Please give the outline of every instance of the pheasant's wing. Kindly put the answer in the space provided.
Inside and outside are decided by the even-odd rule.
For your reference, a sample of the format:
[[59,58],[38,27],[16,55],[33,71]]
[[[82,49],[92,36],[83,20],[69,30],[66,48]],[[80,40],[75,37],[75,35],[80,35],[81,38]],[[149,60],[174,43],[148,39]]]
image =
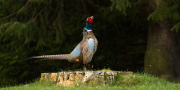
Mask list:
[[97,51],[98,43],[97,39],[95,38],[94,40],[95,44],[93,52],[93,54]]
[[84,50],[82,49],[87,45],[88,41],[87,37],[86,39],[81,42],[80,45],[80,50]]
[[83,64],[87,64],[88,63],[92,60],[93,54],[93,52],[95,44],[94,40],[91,38],[90,38],[85,41],[86,43],[84,44],[87,44],[83,47],[82,51],[83,59]]
[[82,50],[79,48],[81,47],[79,43],[70,54],[69,56],[69,60],[71,60],[68,62],[73,62],[77,59],[80,59]]

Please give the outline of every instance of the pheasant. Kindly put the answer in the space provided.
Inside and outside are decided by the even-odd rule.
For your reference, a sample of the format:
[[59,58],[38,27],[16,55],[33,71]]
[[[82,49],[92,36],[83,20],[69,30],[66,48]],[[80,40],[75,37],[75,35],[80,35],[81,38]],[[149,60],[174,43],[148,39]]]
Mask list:
[[92,58],[96,51],[97,50],[98,42],[95,36],[92,31],[91,27],[93,22],[93,18],[95,17],[92,16],[90,17],[88,17],[86,21],[86,25],[83,29],[83,37],[82,41],[78,44],[70,54],[62,54],[52,55],[48,55],[34,56],[28,59],[36,59],[51,60],[56,60],[54,59],[61,60],[66,60],[70,62],[76,62],[82,64],[83,64],[84,67],[83,68],[86,72],[86,66],[92,59]]

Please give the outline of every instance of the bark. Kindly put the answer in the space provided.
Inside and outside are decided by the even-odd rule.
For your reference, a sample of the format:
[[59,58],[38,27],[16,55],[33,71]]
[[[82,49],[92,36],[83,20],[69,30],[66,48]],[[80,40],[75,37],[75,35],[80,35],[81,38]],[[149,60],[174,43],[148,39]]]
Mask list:
[[163,77],[173,78],[176,77],[180,77],[180,38],[180,34],[173,31],[170,31],[170,24],[164,21],[160,22],[151,22],[149,28],[148,32],[147,49],[145,56],[145,60],[144,65],[145,72],[155,75]]

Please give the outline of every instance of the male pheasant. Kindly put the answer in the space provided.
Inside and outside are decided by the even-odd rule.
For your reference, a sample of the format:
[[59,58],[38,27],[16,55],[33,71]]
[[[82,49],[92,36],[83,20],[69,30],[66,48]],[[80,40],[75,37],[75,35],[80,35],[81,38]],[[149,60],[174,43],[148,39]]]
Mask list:
[[86,64],[87,64],[91,61],[93,56],[97,49],[98,43],[98,42],[95,36],[92,31],[91,27],[93,22],[93,16],[89,17],[88,17],[86,21],[86,25],[83,29],[83,37],[82,41],[78,44],[70,54],[64,54],[50,55],[34,56],[29,59],[38,58],[40,58],[44,60],[44,59],[49,60],[56,60],[54,59],[62,60],[66,60],[70,62],[76,62],[84,65],[84,68],[82,69],[86,70],[86,66],[85,68]]

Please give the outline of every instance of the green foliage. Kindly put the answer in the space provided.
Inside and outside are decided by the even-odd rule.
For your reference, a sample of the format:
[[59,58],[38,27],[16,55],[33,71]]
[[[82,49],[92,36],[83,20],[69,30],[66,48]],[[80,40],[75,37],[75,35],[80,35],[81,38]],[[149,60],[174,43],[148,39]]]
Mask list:
[[[45,3],[49,0],[43,2],[42,4],[43,0],[28,0],[30,1],[24,0],[13,1],[11,0],[5,2],[1,2],[3,3],[0,7],[1,11],[0,16],[0,63],[1,70],[0,75],[0,86],[12,85],[16,83],[16,84],[31,80],[33,78],[37,77],[38,73],[42,72],[37,70],[39,70],[37,64],[39,63],[35,63],[30,62],[26,63],[18,63],[24,58],[26,58],[33,55],[40,55],[37,53],[46,53],[42,51],[46,48],[56,49],[54,48],[58,45],[60,49],[62,44],[61,44],[64,39],[64,35],[62,35],[62,28],[58,27],[62,26],[59,22],[58,18],[57,17],[57,10],[60,10],[59,3],[55,1],[52,4],[51,2]],[[64,51],[63,50],[62,48],[60,52]],[[53,9],[53,8],[58,8],[54,10]],[[56,26],[52,25],[56,24]],[[33,65],[33,69],[31,66]]]
[[148,17],[148,20],[151,20],[149,19],[160,21],[170,19],[175,21],[180,20],[179,5],[180,5],[178,0],[158,0],[154,3],[156,4],[155,7],[156,5],[154,12],[153,10],[153,14],[152,12]]
[[127,8],[131,8],[131,2],[128,1],[130,0],[110,0],[112,1],[112,5],[111,9],[115,8],[114,7],[120,11],[125,15],[126,15],[126,10]]
[[[138,15],[141,9],[135,11],[138,12],[134,14],[132,13],[133,9],[129,9],[126,11],[127,15],[125,16],[115,10],[111,10],[111,2],[108,0],[103,1],[99,0],[69,0],[71,1],[63,0],[21,0],[15,1],[11,0],[7,0],[0,5],[0,47],[0,78],[0,85],[3,86],[18,84],[23,82],[30,81],[35,78],[39,77],[41,72],[56,72],[60,70],[68,70],[81,69],[82,67],[76,64],[73,64],[66,61],[28,61],[21,63],[19,63],[22,59],[33,56],[48,54],[53,54],[70,53],[77,44],[81,41],[82,37],[82,29],[85,25],[85,21],[87,17],[92,15],[94,16],[93,31],[98,39],[99,43],[98,49],[92,60],[91,64],[88,69],[93,65],[95,69],[99,69],[108,67],[116,70],[126,70],[127,68],[130,70],[136,70],[136,65],[138,62],[138,69],[142,69],[143,57],[145,51],[146,39],[146,32],[147,26],[146,17]],[[145,15],[146,11],[142,13]],[[128,4],[127,7],[131,7]],[[124,11],[126,9],[121,9]]]
[[176,23],[178,24],[175,24],[171,30],[173,31],[174,29],[177,33],[179,31],[180,27],[180,22]]
[[177,32],[179,30],[180,26],[179,24],[180,22],[179,23],[180,17],[180,6],[179,8],[180,4],[180,1],[178,0],[156,0],[158,1],[154,2],[155,4],[154,11],[148,16],[148,20],[164,21],[169,21],[173,22],[173,26],[174,25],[171,30],[175,30]]
[[[148,1],[137,0],[137,2],[136,2],[132,0],[133,1],[125,0],[111,0],[112,2],[112,8],[111,6],[112,10],[114,7],[120,11],[124,14],[126,15],[126,9],[129,8],[136,6],[139,6],[141,4],[148,5],[143,8],[147,8],[146,11],[150,11],[149,16],[148,14],[147,20],[162,21],[169,21],[173,23],[173,28],[172,26],[171,30],[175,30],[176,32],[178,31],[180,27],[179,23],[180,17],[180,1],[178,0],[146,0]],[[136,11],[137,10],[133,11],[135,13]],[[149,4],[146,4],[147,3]]]
[[47,4],[51,2],[53,0],[28,0],[29,2],[36,3],[40,3]]

